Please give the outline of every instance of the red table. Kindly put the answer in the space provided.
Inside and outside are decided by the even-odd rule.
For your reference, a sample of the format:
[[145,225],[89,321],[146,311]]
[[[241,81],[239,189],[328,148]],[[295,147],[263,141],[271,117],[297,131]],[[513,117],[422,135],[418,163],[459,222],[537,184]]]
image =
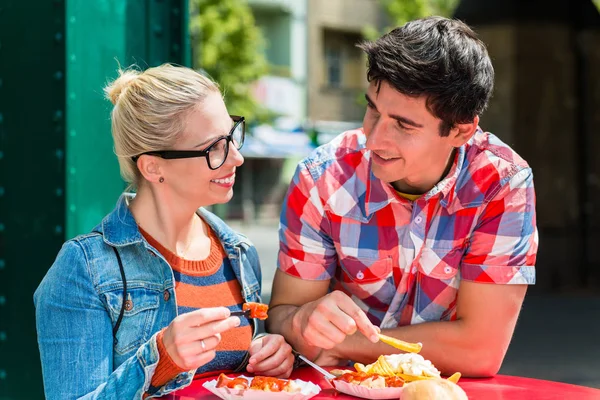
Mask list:
[[[565,400],[569,399],[586,400],[600,400],[600,390],[579,386],[549,381],[509,376],[499,375],[493,378],[481,379],[470,379],[464,378],[460,380],[459,385],[465,390],[470,400]],[[322,376],[312,368],[300,368],[292,373],[292,378],[315,382],[323,389],[319,394],[311,399],[332,399],[343,400],[350,399],[357,400],[358,398],[335,392]],[[220,399],[201,386],[205,382],[216,377],[195,380],[190,386],[163,398],[174,400],[190,400],[194,399],[213,400]]]

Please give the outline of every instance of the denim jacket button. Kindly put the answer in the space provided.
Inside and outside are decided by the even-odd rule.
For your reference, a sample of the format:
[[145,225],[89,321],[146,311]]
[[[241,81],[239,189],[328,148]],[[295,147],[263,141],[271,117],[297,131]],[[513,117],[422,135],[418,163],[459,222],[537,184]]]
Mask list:
[[128,311],[132,310],[133,308],[133,302],[129,299],[125,301],[125,310]]
[[163,294],[164,302],[169,301],[170,297],[170,294],[168,290],[164,290]]

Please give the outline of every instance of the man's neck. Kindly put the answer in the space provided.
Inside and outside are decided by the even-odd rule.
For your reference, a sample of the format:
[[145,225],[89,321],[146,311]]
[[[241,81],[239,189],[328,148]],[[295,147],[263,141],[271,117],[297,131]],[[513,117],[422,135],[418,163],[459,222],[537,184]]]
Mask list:
[[451,170],[455,160],[457,149],[451,151],[442,174],[436,174],[433,179],[424,179],[421,181],[412,182],[408,180],[402,180],[391,183],[392,187],[398,192],[411,195],[421,195],[426,193],[429,191],[445,178]]

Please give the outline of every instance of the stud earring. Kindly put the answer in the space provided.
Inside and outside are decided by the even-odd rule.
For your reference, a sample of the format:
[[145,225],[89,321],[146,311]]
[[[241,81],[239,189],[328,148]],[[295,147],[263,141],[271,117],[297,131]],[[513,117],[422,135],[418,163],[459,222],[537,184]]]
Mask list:
[[163,183],[164,181],[164,177],[160,177],[159,180],[160,183]]

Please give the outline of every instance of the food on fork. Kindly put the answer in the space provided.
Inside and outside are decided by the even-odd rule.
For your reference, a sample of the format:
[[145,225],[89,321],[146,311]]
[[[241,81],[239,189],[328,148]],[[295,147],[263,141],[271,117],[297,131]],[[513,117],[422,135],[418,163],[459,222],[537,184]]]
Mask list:
[[260,303],[252,302],[248,302],[243,304],[243,311],[250,310],[250,318],[256,318],[262,320],[266,320],[268,317],[267,310],[268,312],[268,305]]

